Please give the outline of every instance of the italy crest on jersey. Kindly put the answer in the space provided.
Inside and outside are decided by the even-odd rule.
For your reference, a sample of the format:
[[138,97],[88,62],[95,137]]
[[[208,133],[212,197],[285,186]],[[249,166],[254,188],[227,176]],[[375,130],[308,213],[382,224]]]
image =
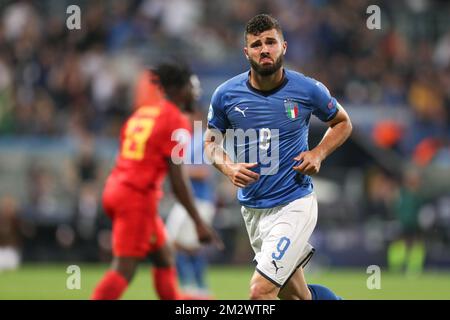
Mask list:
[[292,120],[296,119],[299,115],[299,107],[298,103],[290,99],[286,99],[284,102],[285,109],[288,117],[289,118]]

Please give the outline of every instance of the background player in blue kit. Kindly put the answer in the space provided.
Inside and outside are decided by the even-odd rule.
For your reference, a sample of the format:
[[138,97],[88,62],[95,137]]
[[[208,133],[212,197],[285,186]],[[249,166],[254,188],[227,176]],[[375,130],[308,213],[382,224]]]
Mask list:
[[[317,221],[317,202],[310,176],[319,172],[322,161],[348,138],[352,130],[350,119],[345,111],[330,94],[323,84],[300,73],[283,68],[283,60],[287,47],[279,24],[272,16],[261,14],[251,19],[246,26],[244,51],[252,69],[229,80],[217,88],[212,97],[208,118],[208,130],[205,136],[205,150],[214,166],[231,180],[233,184],[239,187],[238,198],[257,264],[250,286],[250,299],[339,299],[332,291],[322,286],[306,284],[303,269],[315,251],[308,241]],[[308,130],[311,113],[326,123],[329,127],[320,143],[310,151],[308,147]],[[251,137],[254,131],[254,138],[235,141],[236,162],[232,160],[222,146],[223,135],[228,129],[240,129]],[[273,160],[267,168],[267,159]]]
[[[182,205],[177,202],[172,208],[167,218],[166,222],[167,232],[177,251],[176,258],[176,266],[181,286],[184,292],[193,294],[199,298],[212,298],[208,286],[206,276],[208,261],[206,252],[196,237],[195,226],[192,220]],[[195,163],[195,159],[202,159],[203,153],[203,131],[195,129],[191,144],[188,145],[189,150],[186,154],[190,161],[186,166],[186,170],[190,180],[196,204],[199,209],[199,214],[206,223],[211,226],[213,222],[215,211],[215,190],[212,177],[212,168],[206,164]],[[200,122],[204,120],[201,111],[197,109],[191,115],[191,120]]]

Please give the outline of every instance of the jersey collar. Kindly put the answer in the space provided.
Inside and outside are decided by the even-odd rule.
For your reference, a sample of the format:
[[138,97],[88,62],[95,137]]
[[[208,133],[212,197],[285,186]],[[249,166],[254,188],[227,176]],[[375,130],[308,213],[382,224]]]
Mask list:
[[248,75],[247,79],[246,84],[249,89],[250,90],[256,93],[265,97],[267,97],[276,93],[282,89],[287,84],[289,80],[287,76],[286,75],[285,69],[283,67],[283,79],[279,86],[272,89],[268,91],[265,91],[254,88],[250,83],[250,70],[248,71]]

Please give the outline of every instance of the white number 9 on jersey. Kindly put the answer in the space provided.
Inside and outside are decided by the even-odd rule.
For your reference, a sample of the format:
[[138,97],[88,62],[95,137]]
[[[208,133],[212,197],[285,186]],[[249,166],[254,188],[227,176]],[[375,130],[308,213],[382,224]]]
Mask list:
[[263,128],[259,130],[259,148],[263,150],[268,150],[270,146],[271,132],[272,131],[268,128]]

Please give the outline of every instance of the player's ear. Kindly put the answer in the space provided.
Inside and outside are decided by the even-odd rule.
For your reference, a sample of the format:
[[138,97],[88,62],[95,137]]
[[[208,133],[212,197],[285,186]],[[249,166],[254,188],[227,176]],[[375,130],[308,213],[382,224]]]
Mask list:
[[248,61],[249,57],[248,54],[248,50],[246,46],[243,48],[243,50],[245,55]]
[[285,55],[287,50],[287,41],[283,41],[283,55]]

